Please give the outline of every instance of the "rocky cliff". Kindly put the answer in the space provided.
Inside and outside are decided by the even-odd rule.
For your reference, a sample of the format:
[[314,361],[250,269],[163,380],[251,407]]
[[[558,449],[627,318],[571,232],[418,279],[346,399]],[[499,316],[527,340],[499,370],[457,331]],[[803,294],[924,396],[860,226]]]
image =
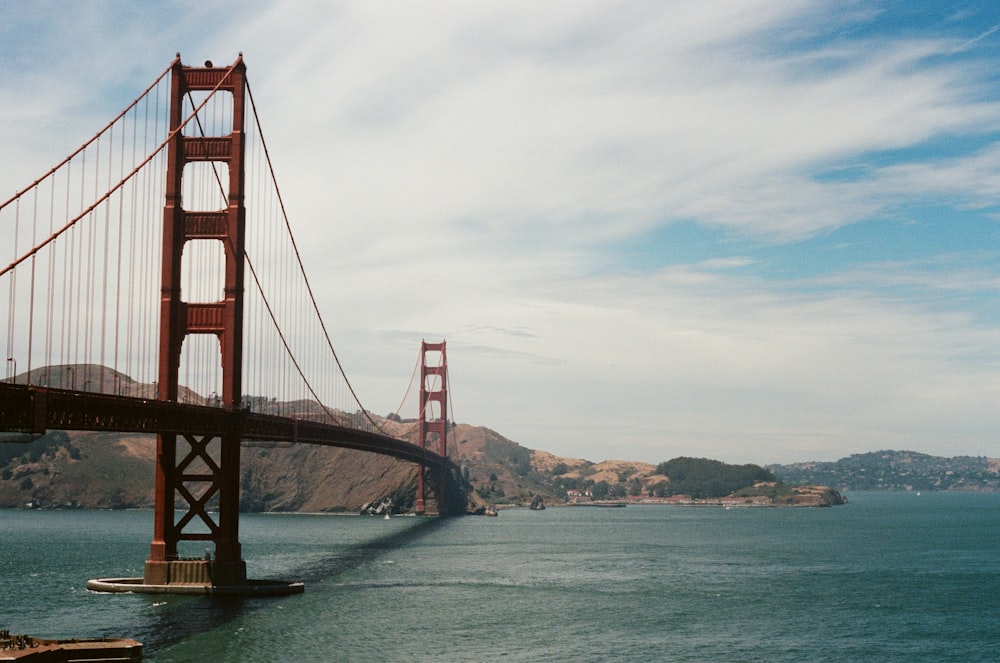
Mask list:
[[[0,442],[0,507],[7,508],[25,506],[99,508],[144,508],[152,506],[155,456],[155,436],[52,431],[43,436],[26,442]],[[241,452],[241,509],[247,511],[356,512],[364,504],[394,493],[404,496],[396,506],[404,509],[412,503],[416,487],[417,467],[385,456],[352,450],[300,444],[264,443],[245,443]],[[485,504],[476,494],[466,508],[473,510]]]
[[[11,443],[12,436],[0,434],[0,509],[33,505],[45,507],[137,508],[153,506],[154,436],[52,431],[40,438]],[[539,495],[550,506],[578,498],[619,499],[662,496],[667,476],[657,474],[657,467],[648,463],[618,460],[595,462],[528,449],[487,428],[459,424],[449,432],[450,453],[474,491],[471,511],[487,503],[528,505]],[[307,445],[246,443],[242,449],[241,508],[248,511],[356,512],[365,504],[394,494],[394,508],[404,510],[412,505],[416,481],[416,467],[387,457],[350,450]],[[901,451],[884,451],[854,456],[835,463],[809,463],[769,467],[782,482],[770,487],[765,483],[729,496],[777,505],[823,505],[839,503],[837,491],[824,486],[868,490],[998,490],[1000,460],[962,457],[948,459]],[[415,428],[414,422],[384,422],[391,432],[406,437]]]

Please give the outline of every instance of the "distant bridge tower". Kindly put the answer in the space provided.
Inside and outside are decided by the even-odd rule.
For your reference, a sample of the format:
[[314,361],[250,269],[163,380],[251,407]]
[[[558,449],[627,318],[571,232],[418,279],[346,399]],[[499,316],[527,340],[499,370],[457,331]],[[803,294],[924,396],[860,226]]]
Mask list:
[[[429,343],[422,341],[421,351],[420,406],[418,425],[418,444],[424,449],[429,449],[447,458],[447,366],[446,343],[443,339],[440,343]],[[447,513],[446,496],[447,471],[443,467],[437,477],[437,485],[435,489],[438,514]],[[418,482],[415,511],[419,514],[424,514],[426,510],[426,468],[421,464],[418,474]]]
[[[241,56],[232,67],[214,68],[208,62],[204,68],[182,66],[179,57],[173,65],[170,110],[171,139],[168,148],[164,213],[158,399],[166,401],[178,401],[181,350],[186,337],[193,334],[211,334],[220,340],[222,377],[221,396],[223,407],[235,412],[241,406],[245,244],[244,133],[245,67]],[[160,432],[157,440],[154,535],[144,573],[144,584],[206,583],[217,586],[246,585],[246,572],[238,536],[240,472],[240,430],[235,426],[205,435],[185,433],[184,421],[177,421],[171,432]],[[181,263],[185,244],[191,240],[213,240],[221,242],[225,257],[224,295],[220,302],[184,302],[181,297]],[[220,162],[228,166],[227,191],[228,206],[221,210],[192,210],[182,207],[182,184],[185,165],[196,162]],[[202,136],[193,122],[186,137],[181,129],[184,97],[190,92],[218,90],[232,95],[231,133],[220,136]],[[180,561],[178,554],[178,541],[212,541],[215,546],[215,560]],[[187,512],[175,521],[176,495],[187,501]],[[217,520],[208,513],[208,502],[218,497]]]

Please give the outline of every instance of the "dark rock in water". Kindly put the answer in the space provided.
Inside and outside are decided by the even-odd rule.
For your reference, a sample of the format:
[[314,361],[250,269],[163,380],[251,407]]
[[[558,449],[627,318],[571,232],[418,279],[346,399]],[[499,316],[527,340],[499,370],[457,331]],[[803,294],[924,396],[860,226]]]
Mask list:
[[360,510],[360,515],[374,515],[393,514],[394,503],[391,495],[380,500],[376,500],[363,505]]
[[535,495],[531,503],[529,508],[532,510],[543,510],[546,508],[543,500],[540,495]]
[[485,504],[469,511],[468,510],[468,515],[486,516],[497,516],[498,513],[494,505]]

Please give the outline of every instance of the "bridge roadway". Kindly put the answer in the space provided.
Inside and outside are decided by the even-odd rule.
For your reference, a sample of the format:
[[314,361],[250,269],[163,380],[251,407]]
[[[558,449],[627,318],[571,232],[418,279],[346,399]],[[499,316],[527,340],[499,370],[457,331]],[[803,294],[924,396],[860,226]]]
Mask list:
[[336,425],[251,412],[247,410],[232,411],[217,407],[178,403],[149,399],[4,383],[0,383],[0,431],[42,434],[48,430],[64,430],[218,435],[236,429],[244,440],[293,442],[354,449],[391,456],[401,460],[422,464],[434,470],[458,470],[457,466],[449,459],[417,445],[382,434]]

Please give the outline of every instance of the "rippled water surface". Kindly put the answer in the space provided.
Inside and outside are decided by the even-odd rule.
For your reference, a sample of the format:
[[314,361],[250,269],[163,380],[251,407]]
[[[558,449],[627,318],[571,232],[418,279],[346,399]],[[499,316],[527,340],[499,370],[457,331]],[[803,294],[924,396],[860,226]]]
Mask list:
[[573,508],[505,511],[497,518],[425,519],[298,515],[243,515],[240,532],[251,578],[304,579],[306,593],[278,599],[224,600],[200,597],[92,594],[84,589],[87,578],[140,575],[152,530],[151,512],[0,511],[0,628],[45,637],[129,636],[144,642],[147,661],[571,661],[992,661],[1000,650],[1000,494],[854,493],[850,505],[828,509],[734,509],[633,506],[623,509]]

